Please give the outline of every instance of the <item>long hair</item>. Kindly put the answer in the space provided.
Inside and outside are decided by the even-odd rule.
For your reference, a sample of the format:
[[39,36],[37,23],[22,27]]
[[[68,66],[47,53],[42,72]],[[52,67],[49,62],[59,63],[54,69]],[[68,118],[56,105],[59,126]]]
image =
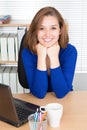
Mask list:
[[65,48],[66,47],[69,40],[68,32],[66,26],[65,22],[62,16],[58,11],[58,10],[53,7],[45,7],[41,9],[40,9],[36,14],[33,19],[31,23],[28,32],[27,30],[27,34],[26,34],[24,43],[27,48],[28,46],[29,50],[30,50],[34,53],[36,53],[36,49],[34,48],[36,48],[36,44],[38,44],[37,33],[38,27],[39,29],[40,24],[43,19],[44,16],[55,16],[57,18],[61,33],[59,37],[59,40],[58,41],[61,48]]

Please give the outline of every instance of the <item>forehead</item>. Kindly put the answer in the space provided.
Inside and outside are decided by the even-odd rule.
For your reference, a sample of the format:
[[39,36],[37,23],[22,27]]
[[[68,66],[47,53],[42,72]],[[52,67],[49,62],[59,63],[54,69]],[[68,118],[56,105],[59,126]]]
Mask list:
[[44,25],[42,26],[47,25],[53,25],[57,24],[58,26],[58,20],[56,16],[44,16],[40,24],[40,25]]

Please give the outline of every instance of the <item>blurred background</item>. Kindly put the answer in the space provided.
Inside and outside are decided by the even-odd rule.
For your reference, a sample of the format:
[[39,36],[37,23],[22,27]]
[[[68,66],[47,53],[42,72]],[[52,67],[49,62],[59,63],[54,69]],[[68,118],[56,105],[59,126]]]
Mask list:
[[[21,20],[29,21],[29,25],[30,24],[32,19],[38,10],[43,7],[48,6],[52,6],[56,8],[62,15],[68,24],[69,38],[69,42],[74,45],[77,49],[78,53],[78,56],[76,68],[74,82],[73,82],[75,90],[83,90],[87,89],[87,83],[86,79],[87,75],[87,0],[0,0],[0,15],[11,15],[12,20]],[[0,31],[2,31],[2,27],[0,27],[1,30]]]

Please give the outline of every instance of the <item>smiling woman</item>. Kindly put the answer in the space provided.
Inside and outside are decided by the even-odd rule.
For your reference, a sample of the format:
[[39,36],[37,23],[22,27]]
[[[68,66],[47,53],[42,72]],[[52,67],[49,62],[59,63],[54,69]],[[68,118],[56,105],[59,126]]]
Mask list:
[[[41,69],[45,70],[50,67],[53,68],[57,67],[58,65],[59,67],[58,54],[60,47],[58,43],[59,36],[60,34],[60,30],[58,22],[56,17],[54,16],[44,16],[44,17],[41,23],[39,28],[38,29],[37,34],[38,44],[36,46],[38,58],[38,62],[37,67],[39,70],[43,70]],[[48,67],[48,65],[42,63],[45,63],[45,61],[42,62],[42,58],[44,60],[46,60],[46,57],[48,54],[47,61],[49,56],[50,62],[51,63],[49,67]],[[43,54],[42,52],[43,49]],[[48,61],[47,63],[49,63]],[[43,69],[42,67],[43,65]]]
[[[58,9],[61,13],[65,20],[66,18],[69,24],[69,39],[70,43],[72,43],[77,48],[79,55],[78,53],[78,58],[76,68],[76,72],[84,73],[85,71],[87,74],[87,50],[87,44],[84,43],[87,43],[87,36],[86,38],[87,30],[87,0],[72,0],[67,2],[63,0],[62,1],[54,0],[55,1],[49,0],[30,0],[12,0],[0,0],[0,13],[1,15],[10,14],[12,16],[12,20],[19,20],[18,23],[24,21],[28,21],[29,25],[30,24],[33,17],[37,11],[41,8],[45,6],[52,6]],[[7,31],[7,27],[3,28],[0,27],[0,31],[4,30],[3,29]],[[10,29],[13,33],[14,30],[14,27]],[[77,8],[78,6],[78,10],[77,12]],[[8,30],[9,32],[9,27]]]
[[44,7],[37,12],[32,21],[30,27],[25,36],[23,43],[25,47],[22,52],[22,58],[25,71],[29,88],[30,88],[30,92],[34,95],[39,98],[44,98],[47,92],[52,91],[53,91],[58,98],[62,98],[63,97],[69,92],[73,90],[72,82],[73,80],[75,69],[77,57],[77,51],[75,47],[69,43],[68,33],[67,30],[65,22],[62,16],[59,12],[59,11],[52,7]]

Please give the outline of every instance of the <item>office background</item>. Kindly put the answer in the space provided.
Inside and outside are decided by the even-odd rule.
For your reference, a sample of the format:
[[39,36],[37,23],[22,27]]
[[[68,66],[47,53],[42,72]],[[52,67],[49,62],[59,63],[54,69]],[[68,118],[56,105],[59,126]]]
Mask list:
[[68,23],[68,28],[70,40],[68,41],[72,44],[77,48],[78,53],[78,57],[77,62],[75,75],[74,82],[75,90],[83,90],[87,89],[86,84],[87,86],[86,76],[87,78],[87,0],[0,0],[0,15],[10,14],[11,15],[13,20],[28,20],[29,22],[30,23],[33,17],[39,9],[45,6],[52,6],[59,10],[62,15],[64,18]]

